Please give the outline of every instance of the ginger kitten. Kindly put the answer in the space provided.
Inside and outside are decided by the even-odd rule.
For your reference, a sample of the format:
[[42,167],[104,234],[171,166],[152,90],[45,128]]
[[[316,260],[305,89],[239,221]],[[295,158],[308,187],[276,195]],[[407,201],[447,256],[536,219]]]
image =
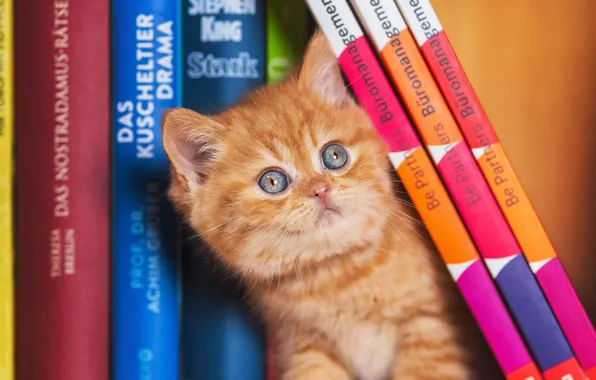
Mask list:
[[173,179],[169,194],[178,210],[221,262],[245,282],[274,339],[278,371],[282,380],[420,380],[427,379],[454,380],[503,378],[477,327],[433,245],[419,233],[418,216],[408,203],[395,194],[385,146],[365,113],[350,96],[338,65],[324,34],[317,32],[309,45],[301,68],[284,82],[264,87],[249,94],[237,105],[215,116],[202,115],[186,109],[172,109],[164,116],[163,141],[172,165]]

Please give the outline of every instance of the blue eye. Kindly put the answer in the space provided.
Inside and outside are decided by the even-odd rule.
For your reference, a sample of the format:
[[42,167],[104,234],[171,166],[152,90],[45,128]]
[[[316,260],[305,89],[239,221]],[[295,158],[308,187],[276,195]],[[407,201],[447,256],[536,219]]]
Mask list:
[[339,169],[346,165],[348,159],[348,155],[346,150],[339,144],[334,143],[326,146],[322,153],[322,161],[325,167],[331,170]]
[[272,169],[267,171],[261,175],[258,182],[261,189],[266,192],[272,194],[276,194],[281,192],[288,187],[288,178],[284,173],[279,170]]

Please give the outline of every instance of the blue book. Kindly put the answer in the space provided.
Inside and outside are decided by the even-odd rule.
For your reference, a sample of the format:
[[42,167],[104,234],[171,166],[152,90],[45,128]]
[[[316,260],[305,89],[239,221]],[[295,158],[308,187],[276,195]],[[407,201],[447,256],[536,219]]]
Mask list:
[[[264,380],[266,375],[266,342],[263,330],[248,305],[242,303],[243,289],[221,269],[202,243],[187,230],[184,247],[183,262],[183,380]],[[266,5],[264,0],[226,1],[183,0],[182,46],[183,58],[183,106],[205,114],[217,113],[234,104],[248,91],[266,83]]]
[[112,0],[112,99],[113,137],[112,176],[113,302],[113,380],[175,379],[179,378],[180,312],[179,238],[176,216],[166,194],[169,181],[169,163],[161,142],[161,122],[165,110],[180,105],[180,6],[176,1],[162,0]]

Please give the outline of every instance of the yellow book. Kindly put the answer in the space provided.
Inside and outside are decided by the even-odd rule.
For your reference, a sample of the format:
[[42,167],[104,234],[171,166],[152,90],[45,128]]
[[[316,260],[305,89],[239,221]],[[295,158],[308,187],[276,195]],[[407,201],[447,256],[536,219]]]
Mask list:
[[13,267],[14,259],[13,226],[13,115],[14,106],[13,97],[13,62],[14,58],[13,41],[13,8],[12,1],[0,1],[0,380],[14,380],[14,339],[15,335],[14,320],[14,288]]

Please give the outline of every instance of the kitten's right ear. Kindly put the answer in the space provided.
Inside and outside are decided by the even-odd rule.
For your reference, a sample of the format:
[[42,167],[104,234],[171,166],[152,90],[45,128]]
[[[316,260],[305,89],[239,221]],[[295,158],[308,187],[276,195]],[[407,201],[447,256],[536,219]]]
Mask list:
[[331,46],[325,34],[318,28],[317,28],[306,48],[303,59],[302,66],[298,75],[298,81],[304,84],[311,90],[320,96],[326,102],[337,107],[342,108],[348,106],[354,106],[356,103],[349,92],[344,81],[339,63]]
[[178,177],[182,179],[187,190],[191,190],[204,182],[206,174],[206,167],[217,160],[222,155],[222,149],[217,135],[225,128],[216,121],[209,117],[185,108],[174,108],[167,110],[164,114],[162,125],[162,139],[165,151]]

